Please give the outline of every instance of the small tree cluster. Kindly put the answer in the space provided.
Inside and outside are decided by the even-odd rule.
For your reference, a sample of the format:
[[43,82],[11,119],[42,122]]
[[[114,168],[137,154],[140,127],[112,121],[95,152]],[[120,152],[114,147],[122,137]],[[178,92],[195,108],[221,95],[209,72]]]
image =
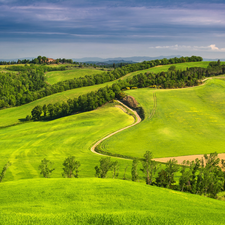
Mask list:
[[113,178],[117,178],[119,174],[119,165],[118,161],[116,161],[112,162],[110,157],[103,157],[99,160],[100,164],[100,165],[95,167],[96,174],[94,175],[97,177],[102,178],[106,178],[107,176],[108,171],[113,171]]
[[[79,173],[79,169],[80,165],[81,165],[79,161],[76,161],[74,156],[70,156],[66,158],[63,163],[63,171],[62,176],[64,177],[71,178],[73,177],[78,178]],[[51,161],[44,158],[39,166],[40,174],[44,176],[42,177],[49,178],[52,173],[55,169],[56,168],[52,168],[53,163]]]

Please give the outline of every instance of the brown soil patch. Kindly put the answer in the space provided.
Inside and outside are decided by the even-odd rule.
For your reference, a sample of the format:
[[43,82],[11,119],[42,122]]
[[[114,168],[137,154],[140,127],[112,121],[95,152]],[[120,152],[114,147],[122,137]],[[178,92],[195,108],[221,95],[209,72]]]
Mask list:
[[125,96],[127,97],[123,98],[123,102],[125,102],[125,104],[126,104],[130,107],[134,108],[138,108],[138,103],[135,99],[134,97],[130,96]]
[[[172,157],[158,158],[152,159],[159,162],[166,162],[170,160],[175,159],[178,161],[178,164],[182,164],[182,163],[185,159],[186,161],[189,160],[190,162],[195,160],[196,158],[201,159],[205,156],[203,155],[187,155],[189,156],[184,156]],[[220,153],[222,154],[218,154],[218,158],[222,159],[220,160],[224,159],[225,161],[225,153]]]

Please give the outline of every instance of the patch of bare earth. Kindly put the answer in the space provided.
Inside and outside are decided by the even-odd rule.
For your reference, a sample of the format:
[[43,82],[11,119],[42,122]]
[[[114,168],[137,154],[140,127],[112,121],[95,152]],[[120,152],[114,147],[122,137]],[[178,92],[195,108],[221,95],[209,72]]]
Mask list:
[[[201,159],[205,156],[203,155],[187,155],[189,156],[184,156],[172,157],[158,158],[152,159],[159,162],[165,162],[165,163],[171,159],[171,160],[173,159],[177,160],[178,164],[182,164],[182,163],[184,160],[189,161],[190,161],[190,162],[195,160],[196,158]],[[218,158],[222,159],[220,160],[224,159],[225,161],[225,153],[220,153],[219,155],[218,153]]]

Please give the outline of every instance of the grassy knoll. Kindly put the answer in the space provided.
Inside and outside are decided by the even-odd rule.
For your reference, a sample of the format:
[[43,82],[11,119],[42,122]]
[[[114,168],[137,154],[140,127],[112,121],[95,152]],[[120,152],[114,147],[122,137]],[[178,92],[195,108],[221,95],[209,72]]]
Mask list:
[[[49,96],[37,100],[28,104],[17,107],[9,108],[2,110],[0,110],[0,127],[6,126],[14,124],[20,123],[22,119],[26,118],[27,115],[30,114],[32,109],[37,105],[41,105],[53,103],[60,101],[66,101],[70,98],[74,98],[78,97],[83,94],[85,94],[89,92],[98,90],[99,88],[104,87],[107,85],[111,85],[116,82],[117,82],[117,80],[115,81],[109,82],[102,84],[91,86],[84,87],[66,91]],[[150,71],[157,72],[163,71],[167,71],[168,69],[171,65],[165,65],[167,66],[162,66],[145,70],[135,72],[128,74],[122,78],[120,79],[126,79],[126,78],[134,76],[134,75],[142,72],[142,73]],[[194,63],[190,63],[176,64],[177,68],[185,68],[188,66],[192,67],[193,66],[198,66],[203,65],[207,66],[209,62],[196,62]]]
[[[155,157],[163,157],[210,153],[215,151],[219,153],[225,152],[224,148],[225,142],[224,136],[225,130],[225,80],[213,79],[208,81],[205,85],[191,88],[170,90],[158,90],[147,88],[127,91],[127,94],[134,96],[143,107],[146,113],[146,119],[138,125],[127,130],[106,140],[102,143],[102,147],[106,150],[115,153],[140,157],[148,150],[152,151]],[[157,107],[155,115],[150,119],[150,115],[153,108],[153,93],[156,93],[157,99]]]
[[75,78],[84,77],[86,75],[100,74],[104,72],[105,71],[93,69],[89,69],[85,68],[86,69],[79,69],[79,68],[77,69],[61,71],[55,71],[46,73],[47,82],[51,84],[53,84],[62,81]]
[[[99,160],[101,156],[95,154],[90,151],[90,147],[98,140],[111,133],[134,122],[134,118],[125,113],[120,109],[113,106],[113,104],[107,104],[105,106],[93,111],[70,116],[47,122],[33,122],[7,128],[0,129],[0,144],[1,148],[0,153],[0,169],[9,160],[12,164],[7,171],[5,181],[40,177],[38,167],[42,159],[46,158],[54,162],[56,170],[53,173],[52,177],[62,177],[62,164],[66,157],[74,154],[81,163],[81,168],[80,177],[93,177],[95,173],[94,167],[99,164]],[[123,176],[124,167],[132,162],[120,160],[122,162],[120,170],[120,178],[124,177]],[[130,167],[128,171],[130,175]]]
[[0,223],[4,225],[15,224],[110,224],[178,224],[186,225],[189,224],[224,224],[225,211],[224,213],[225,202],[203,197],[142,184],[133,182],[109,179],[87,178],[83,179],[37,179],[0,183],[1,192],[0,199]]

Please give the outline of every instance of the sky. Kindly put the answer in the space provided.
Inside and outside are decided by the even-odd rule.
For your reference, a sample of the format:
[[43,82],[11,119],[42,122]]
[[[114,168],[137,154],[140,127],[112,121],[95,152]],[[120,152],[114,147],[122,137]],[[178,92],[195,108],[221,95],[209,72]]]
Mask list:
[[68,58],[99,57],[103,58],[114,57],[148,56],[152,57],[161,56],[178,55],[187,56],[196,55],[211,59],[218,58],[225,58],[225,0],[216,0],[212,1],[206,0],[140,0],[69,0],[0,0],[0,59],[5,59],[33,57],[40,55],[55,58]]

